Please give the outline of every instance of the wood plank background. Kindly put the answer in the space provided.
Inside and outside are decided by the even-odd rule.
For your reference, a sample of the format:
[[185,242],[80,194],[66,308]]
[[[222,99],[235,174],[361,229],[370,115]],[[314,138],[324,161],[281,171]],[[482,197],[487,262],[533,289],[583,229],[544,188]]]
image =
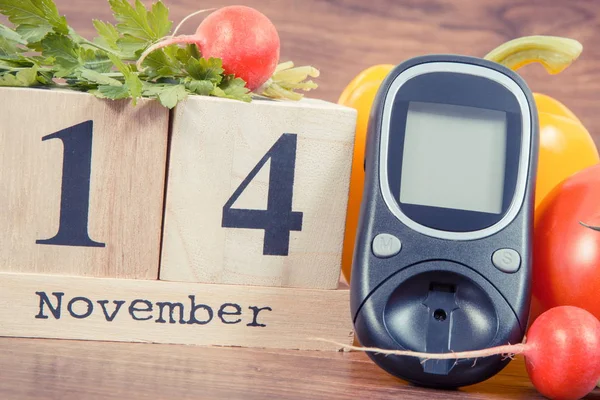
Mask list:
[[[199,2],[195,0],[164,0],[171,10],[172,19],[178,22],[186,15],[198,9],[235,4],[243,4],[255,7],[270,17],[279,30],[282,44],[281,61],[291,59],[298,64],[311,64],[321,69],[320,88],[311,96],[335,101],[347,83],[361,70],[371,65],[382,63],[396,64],[410,57],[431,53],[454,53],[482,56],[501,43],[520,36],[538,34],[566,36],[579,40],[584,46],[584,52],[578,61],[560,75],[550,76],[539,66],[529,66],[521,72],[532,89],[555,97],[572,109],[600,144],[600,114],[599,110],[600,93],[600,0],[318,0],[215,0]],[[71,25],[85,36],[93,36],[92,18],[113,20],[106,0],[56,0],[60,11],[65,14]],[[193,33],[202,16],[185,24],[183,33]]]

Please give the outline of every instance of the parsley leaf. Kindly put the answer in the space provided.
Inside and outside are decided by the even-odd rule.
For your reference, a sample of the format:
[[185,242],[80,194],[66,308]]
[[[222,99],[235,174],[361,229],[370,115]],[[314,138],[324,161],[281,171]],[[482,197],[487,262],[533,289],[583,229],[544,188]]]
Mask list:
[[117,30],[114,25],[98,20],[93,20],[93,24],[96,30],[100,36],[95,39],[96,43],[102,46],[117,50],[119,49],[117,42],[120,36]]
[[193,44],[188,44],[185,48],[181,48],[177,46],[170,46],[164,49],[167,51],[169,49],[176,49],[174,56],[179,62],[183,64],[187,64],[190,58],[200,59],[201,55],[199,51],[197,46]]
[[39,42],[43,38],[50,32],[52,32],[51,26],[43,25],[32,25],[24,24],[17,26],[16,30],[28,43],[32,43],[35,48],[35,43]]
[[8,17],[9,21],[16,25],[16,31],[24,38],[31,43],[40,41],[45,35],[53,31],[62,34],[67,35],[69,31],[66,19],[58,13],[56,6],[52,0],[0,0],[0,12]]
[[79,46],[66,36],[53,33],[48,35],[41,41],[42,51],[42,55],[46,57],[54,57],[59,71],[58,76],[66,76],[81,64],[81,60],[79,58]]
[[175,45],[171,45],[164,48],[154,51],[147,56],[143,63],[144,71],[152,81],[157,78],[184,78],[189,77],[188,69],[195,70],[197,75],[206,74],[204,67],[200,66],[200,55],[195,45],[189,45],[184,48]]
[[178,102],[186,98],[188,94],[184,85],[180,84],[173,85],[167,84],[158,84],[146,83],[144,86],[144,96],[155,98],[157,98],[163,106],[171,109],[175,107]]
[[99,51],[92,49],[80,47],[79,52],[79,56],[85,68],[97,71],[103,73],[111,71],[113,65],[111,60],[110,60],[105,52]]
[[117,40],[117,44],[119,47],[120,52],[123,56],[123,58],[134,60],[138,58],[145,49],[151,43],[143,41],[139,39],[129,35],[124,35]]
[[142,82],[139,78],[137,73],[134,73],[131,69],[131,67],[112,54],[107,55],[113,63],[117,68],[123,75],[125,81],[123,90],[126,90],[133,100],[134,106],[136,103],[138,98],[142,96],[142,91],[143,87]]
[[4,86],[25,87],[34,86],[38,84],[37,77],[37,73],[38,69],[37,66],[33,66],[33,67],[21,70],[14,74],[7,72],[1,75],[0,76],[0,86]]
[[125,77],[125,86],[127,86],[130,94],[133,100],[133,104],[135,105],[137,101],[137,98],[142,97],[142,89],[143,85],[137,74],[132,73],[131,75]]
[[121,36],[116,42],[119,48],[125,54],[137,54],[141,52],[153,42],[158,40],[169,34],[172,24],[168,17],[168,10],[161,1],[155,2],[149,12],[140,0],[135,0],[135,7],[130,4],[128,0],[109,0],[109,2],[115,18],[118,22],[116,29]]
[[46,71],[41,71],[43,72],[38,72],[38,74],[37,79],[39,83],[43,85],[50,86],[54,85],[53,77],[54,77],[52,72]]
[[32,59],[19,54],[20,55],[10,55],[6,56],[0,55],[0,69],[25,68],[31,67],[38,64]]
[[9,69],[23,67],[30,67],[35,64],[28,58],[23,55],[25,49],[23,48],[27,43],[18,33],[7,27],[1,24],[0,25],[0,69]]
[[102,85],[121,86],[124,84],[118,80],[96,71],[85,68],[79,68],[76,72],[77,76],[81,79],[89,83]]
[[[172,25],[172,21],[169,20],[169,10],[160,0],[152,5],[151,11],[147,13],[147,17],[148,23],[153,34],[150,38],[154,41],[162,38],[170,33]],[[136,0],[136,9],[140,0]]]
[[18,46],[25,46],[27,43],[18,33],[5,26],[0,24],[0,56],[6,56],[17,55],[25,50]]
[[89,91],[97,97],[102,98],[116,100],[128,98],[130,95],[128,87],[125,85],[118,86],[106,85],[102,85],[97,87],[97,91]]
[[13,42],[6,38],[0,36],[0,56],[8,58],[17,58],[22,51],[22,50],[17,47],[15,42]]
[[143,63],[146,72],[150,78],[170,77],[174,76],[181,75],[183,67],[179,61],[170,56],[172,52],[167,49],[160,49],[149,54],[146,58]]
[[246,84],[244,80],[240,78],[236,78],[232,75],[227,75],[221,84],[213,90],[212,94],[216,96],[221,97],[239,100],[247,102],[251,102],[251,96],[249,93],[249,89],[244,85]]
[[189,91],[199,95],[210,95],[215,88],[215,84],[213,82],[206,80],[191,80],[186,83],[186,87]]
[[203,58],[198,59],[194,58],[190,58],[186,64],[185,69],[189,75],[191,77],[196,80],[207,80],[218,84],[222,81],[223,77],[222,75],[224,71],[222,67],[222,60],[218,58],[209,58],[208,60]]

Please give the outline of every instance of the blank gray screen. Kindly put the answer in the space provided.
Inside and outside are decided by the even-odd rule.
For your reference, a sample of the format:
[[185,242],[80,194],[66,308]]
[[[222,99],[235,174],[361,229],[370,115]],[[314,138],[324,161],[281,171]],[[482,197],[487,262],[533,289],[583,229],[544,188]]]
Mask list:
[[505,112],[462,106],[432,103],[410,102],[407,116],[401,176],[400,199],[401,203],[499,214],[502,210],[505,166],[507,126]]

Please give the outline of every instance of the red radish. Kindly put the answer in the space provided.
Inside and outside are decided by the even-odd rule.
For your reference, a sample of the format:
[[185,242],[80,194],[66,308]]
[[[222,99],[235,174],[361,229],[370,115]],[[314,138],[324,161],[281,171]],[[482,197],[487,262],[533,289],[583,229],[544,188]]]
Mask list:
[[448,353],[423,353],[411,351],[400,351],[336,344],[353,350],[375,352],[382,354],[417,357],[427,359],[458,359],[484,357],[502,354],[523,354],[525,358],[526,368],[532,383],[539,392],[550,399],[565,400],[576,400],[593,391],[600,377],[600,321],[588,311],[574,306],[562,306],[549,309],[537,318],[528,331],[526,343],[501,346],[482,350]]
[[524,352],[527,371],[532,383],[540,393],[549,398],[558,399],[579,399],[593,390],[600,376],[600,321],[588,311],[580,308],[569,306],[563,306],[550,309],[535,320],[527,334],[527,344]]
[[280,47],[280,42],[277,30],[270,20],[263,14],[252,8],[244,6],[228,6],[219,9],[206,17],[198,27],[194,35],[185,35],[166,38],[148,48],[141,56],[137,64],[139,69],[145,57],[153,51],[172,44],[196,44],[204,58],[214,57],[222,59],[224,69],[227,74],[231,74],[243,79],[250,90],[257,89],[272,76],[279,61]]

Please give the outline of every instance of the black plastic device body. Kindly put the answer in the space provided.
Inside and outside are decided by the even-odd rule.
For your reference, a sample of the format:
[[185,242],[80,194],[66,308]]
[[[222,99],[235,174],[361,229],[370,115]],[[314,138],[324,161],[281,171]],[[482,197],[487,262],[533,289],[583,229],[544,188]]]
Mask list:
[[[411,59],[397,66],[387,77],[379,90],[370,116],[365,157],[365,183],[354,253],[351,284],[351,311],[357,337],[363,346],[437,353],[472,350],[520,342],[524,336],[529,314],[534,193],[538,146],[537,112],[531,91],[516,73],[496,63],[476,58],[450,55],[434,55]],[[402,174],[408,112],[412,105],[431,103],[478,108],[506,113],[506,127],[504,171],[500,212],[485,212],[410,204],[401,200]],[[368,353],[377,364],[391,374],[419,385],[442,388],[460,387],[483,381],[500,371],[510,361],[499,356],[458,360],[428,360]]]

